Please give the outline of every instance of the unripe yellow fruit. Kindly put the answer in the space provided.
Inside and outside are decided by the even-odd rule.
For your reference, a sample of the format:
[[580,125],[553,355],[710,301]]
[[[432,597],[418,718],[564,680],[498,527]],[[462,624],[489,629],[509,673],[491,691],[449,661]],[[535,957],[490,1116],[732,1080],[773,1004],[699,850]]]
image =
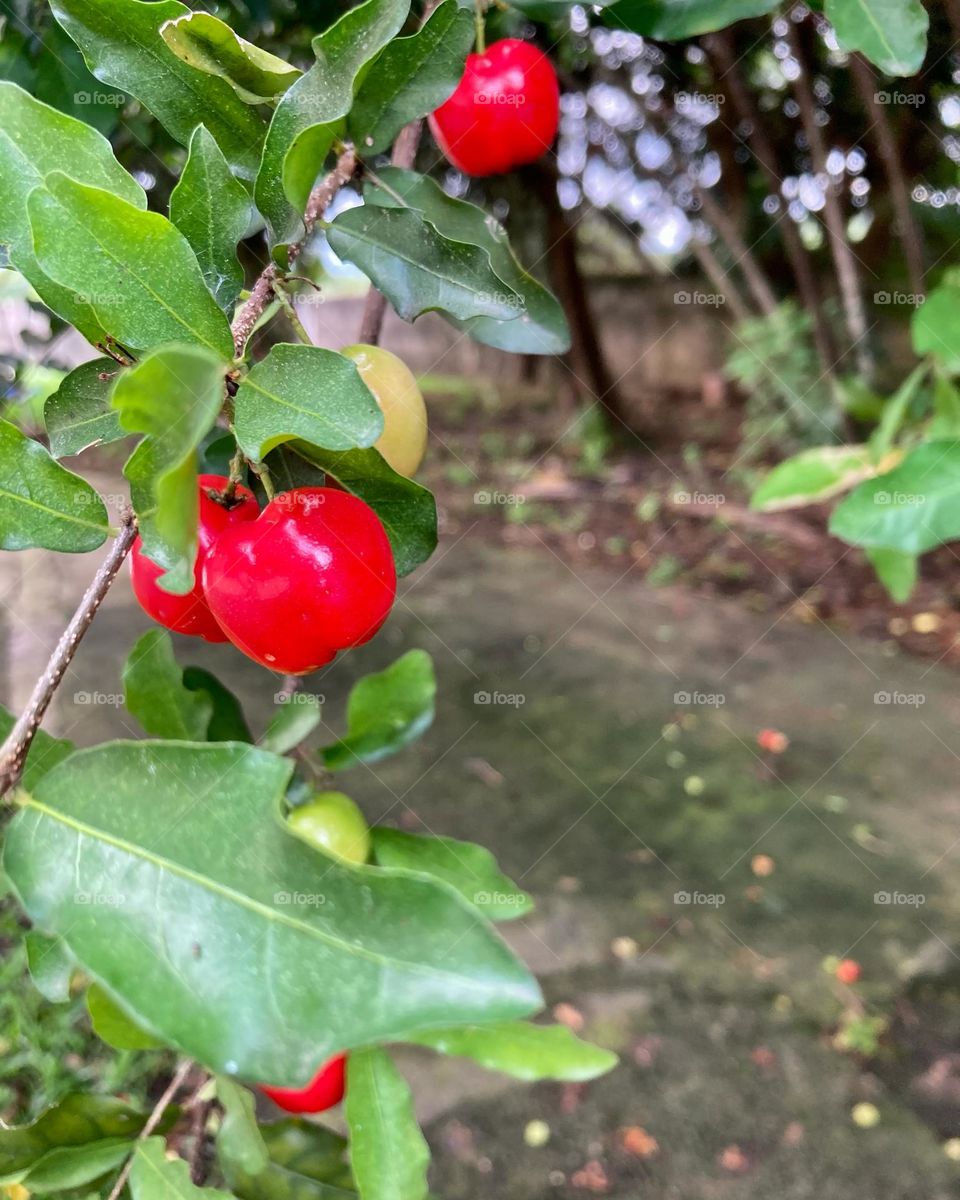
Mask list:
[[414,375],[400,358],[376,345],[356,344],[344,348],[341,353],[355,362],[362,379],[374,396],[384,416],[384,431],[375,447],[395,471],[409,477],[415,473],[423,459],[427,441],[427,414],[423,397]]
[[369,857],[371,847],[369,828],[362,813],[354,801],[344,793],[336,791],[319,792],[307,803],[294,809],[287,820],[295,834],[316,848],[350,863],[365,863]]

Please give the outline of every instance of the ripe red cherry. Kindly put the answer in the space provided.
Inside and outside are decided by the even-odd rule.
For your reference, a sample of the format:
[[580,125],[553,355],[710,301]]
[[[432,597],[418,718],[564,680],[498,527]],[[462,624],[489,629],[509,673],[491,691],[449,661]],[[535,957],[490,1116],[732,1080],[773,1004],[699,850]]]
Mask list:
[[199,504],[198,550],[194,568],[195,587],[186,595],[174,595],[160,588],[156,581],[165,571],[144,554],[140,537],[136,539],[130,557],[133,590],[142,607],[155,620],[167,628],[176,632],[201,637],[210,642],[223,642],[228,640],[208,608],[201,585],[202,565],[215,540],[228,527],[254,521],[260,513],[253,492],[241,485],[237,485],[234,504],[229,507],[211,498],[210,491],[222,492],[229,480],[222,475],[202,475],[198,478]]
[[493,43],[484,53],[468,55],[463,76],[453,95],[429,117],[432,132],[443,153],[454,167],[471,176],[486,176],[506,172],[537,159],[550,147],[556,135],[559,118],[559,87],[555,71],[549,59],[531,43],[511,38]]
[[261,1086],[261,1091],[283,1110],[293,1113],[318,1113],[333,1107],[342,1100],[345,1089],[345,1073],[346,1055],[338,1055],[324,1064],[310,1083],[302,1089],[290,1089]]
[[379,518],[367,504],[347,492],[325,487],[302,487],[274,497],[255,522],[236,525],[222,533],[203,563],[203,587],[209,609],[232,643],[257,662],[277,672],[303,675],[331,661],[339,650],[363,644],[375,634],[388,615],[396,594],[396,573],[389,541]]

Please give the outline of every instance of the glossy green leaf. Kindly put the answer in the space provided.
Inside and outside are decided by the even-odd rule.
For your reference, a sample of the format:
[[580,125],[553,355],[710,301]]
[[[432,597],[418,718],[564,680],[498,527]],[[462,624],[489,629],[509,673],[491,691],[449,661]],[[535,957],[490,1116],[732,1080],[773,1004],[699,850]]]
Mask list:
[[952,441],[922,443],[904,457],[894,470],[859,485],[834,511],[830,520],[830,532],[847,542],[864,547],[892,549],[915,555],[960,537],[960,443]]
[[231,1200],[228,1193],[214,1188],[199,1187],[191,1182],[189,1163],[180,1158],[167,1158],[164,1138],[152,1137],[138,1143],[134,1155],[129,1180],[129,1189],[132,1200]]
[[44,421],[50,444],[51,453],[57,458],[74,455],[91,446],[108,444],[124,437],[117,413],[110,405],[110,393],[120,368],[111,358],[98,358],[75,367],[64,379],[58,388],[46,401],[44,407]]
[[189,690],[183,683],[183,673],[175,658],[171,636],[166,630],[154,628],[143,634],[134,645],[124,664],[123,679],[125,706],[151,736],[198,741],[205,740],[213,709],[209,696],[205,692]]
[[960,437],[960,389],[944,374],[938,373],[934,379],[933,394],[933,404],[934,414],[926,432],[928,440],[949,440]]
[[396,39],[385,48],[359,90],[349,118],[350,135],[365,154],[379,153],[387,148],[405,124],[433,112],[453,93],[463,74],[465,58],[472,46],[475,30],[473,15],[455,0],[443,0],[420,29],[412,36]]
[[872,454],[866,445],[844,445],[815,447],[802,451],[774,467],[763,479],[751,498],[751,508],[767,512],[790,509],[821,502],[845,491],[877,473]]
[[225,23],[208,12],[190,12],[164,24],[160,29],[163,40],[178,58],[194,69],[224,79],[245,103],[256,104],[277,99],[302,74],[300,70],[239,36]]
[[22,1181],[30,1170],[39,1167],[46,1155],[65,1148],[82,1147],[94,1143],[119,1139],[133,1140],[143,1125],[145,1118],[133,1108],[111,1097],[96,1095],[69,1095],[56,1105],[47,1109],[34,1121],[26,1125],[0,1127],[0,1183],[7,1184]]
[[356,82],[362,70],[400,30],[409,10],[410,0],[367,0],[344,14],[324,32],[312,40],[316,63],[285,92],[276,108],[266,137],[255,189],[256,204],[268,223],[272,244],[285,245],[301,237],[304,229],[302,218],[310,192],[347,114],[352,107]]
[[507,321],[488,316],[477,316],[461,321],[451,317],[452,323],[468,332],[475,340],[511,352],[534,354],[562,354],[570,348],[570,331],[562,308],[552,293],[525,271],[514,255],[506,232],[502,225],[477,206],[448,196],[434,179],[390,166],[382,170],[378,176],[396,196],[383,189],[367,189],[368,203],[381,207],[396,207],[400,198],[422,214],[444,237],[480,247],[488,254],[493,271],[517,296],[522,312]]
[[212,135],[202,124],[194,132],[190,141],[188,159],[170,198],[170,219],[192,246],[208,289],[220,306],[229,316],[243,287],[244,272],[237,256],[237,245],[250,225],[252,205],[247,189],[231,174],[229,165]]
[[[74,751],[74,745],[69,740],[53,738],[39,728],[34,737],[27,758],[22,778],[23,785],[28,789],[32,788],[42,776]],[[0,742],[7,737],[15,722],[14,717],[5,709],[0,706]]]
[[227,359],[233,356],[233,341],[226,318],[206,288],[195,254],[182,234],[161,214],[145,212],[103,190],[79,184],[61,173],[48,174],[45,188],[37,188],[29,197],[28,206],[36,257],[42,269],[61,286],[72,289],[88,303],[105,329],[123,346],[142,351],[170,341],[194,342]]
[[241,704],[235,695],[220,682],[211,672],[197,666],[188,666],[183,669],[182,678],[184,687],[207,698],[212,710],[205,736],[207,741],[239,741],[252,743],[254,739],[247,723]]
[[410,1040],[420,1045],[428,1046],[443,1054],[470,1058],[486,1068],[499,1071],[529,1082],[548,1079],[576,1082],[591,1080],[611,1070],[617,1064],[617,1056],[609,1051],[579,1039],[565,1025],[537,1025],[526,1022],[507,1022],[498,1025],[476,1026],[430,1031],[416,1035]]
[[406,575],[432,555],[437,543],[437,524],[435,499],[427,489],[394,471],[374,448],[341,452],[324,450],[306,443],[291,443],[297,454],[335,479],[348,491],[358,496],[374,509],[382,522],[389,538],[398,575]]
[[885,75],[912,76],[921,69],[926,51],[929,19],[921,0],[825,0],[824,13],[833,26],[840,46],[847,51],[859,51],[874,63]]
[[120,376],[111,398],[125,430],[147,434],[127,462],[123,472],[131,484],[131,494],[145,554],[167,570],[158,583],[167,590],[183,594],[193,590],[199,514],[196,451],[204,435],[213,427],[224,399],[224,362],[216,355],[198,346],[172,344],[154,351]]
[[229,1159],[244,1175],[259,1175],[269,1164],[268,1150],[256,1119],[254,1096],[250,1091],[227,1077],[220,1075],[216,1081],[217,1097],[224,1109],[222,1123],[217,1136],[217,1149],[222,1159]]
[[88,125],[40,102],[12,82],[0,82],[0,243],[8,244],[12,262],[32,285],[46,305],[76,327],[92,342],[102,341],[105,333],[92,308],[75,290],[56,284],[41,268],[34,255],[27,205],[28,194],[52,172],[66,172],[75,180],[109,190],[139,208],[147,206],[143,189],[117,162],[108,141]]
[[435,226],[414,209],[369,204],[342,211],[327,229],[328,242],[336,254],[360,268],[386,297],[404,320],[412,321],[426,311],[438,311],[459,321],[485,316],[507,322],[518,319],[523,311],[523,300],[517,292],[500,279],[491,266],[489,253],[480,247],[444,237]]
[[285,754],[305,740],[320,724],[322,717],[322,708],[318,697],[298,691],[278,704],[259,743],[265,749],[277,754]]
[[724,28],[739,20],[764,15],[779,7],[779,0],[619,0],[604,9],[603,21],[612,27],[631,31],[652,39],[670,41],[685,39]]
[[49,1152],[18,1182],[30,1192],[42,1195],[65,1191],[71,1192],[97,1181],[120,1165],[130,1153],[132,1143],[126,1138],[101,1139],[83,1146],[71,1147],[58,1147]]
[[24,942],[30,976],[38,991],[51,1003],[64,1003],[70,999],[70,984],[74,969],[74,964],[61,939],[48,937],[35,930],[30,930],[25,935]]
[[234,429],[239,446],[248,457],[260,462],[270,450],[285,442],[301,439],[328,450],[347,450],[372,446],[383,432],[383,414],[352,361],[334,351],[306,345],[282,344],[272,346],[266,357],[254,365],[242,381],[234,401]]
[[264,1170],[255,1175],[244,1173],[230,1157],[222,1157],[221,1163],[226,1181],[232,1192],[243,1200],[343,1200],[356,1199],[349,1168],[346,1164],[346,1140],[326,1127],[301,1119],[286,1119],[261,1126],[261,1132],[269,1153],[269,1162]]
[[186,146],[197,124],[204,123],[217,141],[234,171],[243,178],[254,177],[265,130],[263,119],[239,98],[226,80],[201,73],[179,59],[163,40],[159,30],[166,23],[191,12],[177,0],[51,0],[52,14],[80,48],[88,66],[97,79],[137,98],[175,140]]
[[69,552],[83,552],[95,549],[103,543],[109,532],[107,513],[101,497],[85,480],[67,470],[54,460],[45,447],[27,437],[7,421],[0,421],[0,550],[18,550],[36,547]]
[[951,275],[930,291],[923,304],[915,309],[911,322],[911,331],[914,351],[920,356],[932,354],[948,372],[955,374],[960,372],[960,328],[957,321],[957,313],[960,308],[960,280]]
[[422,650],[413,648],[383,671],[365,676],[353,686],[347,701],[347,735],[322,751],[325,765],[332,770],[344,769],[361,762],[372,763],[397,752],[425,731],[433,721],[435,709],[436,680],[430,655]]
[[907,376],[894,393],[884,404],[879,423],[869,439],[869,445],[874,460],[879,463],[890,451],[898,434],[903,426],[915,398],[927,374],[927,365],[922,363]]
[[327,861],[318,877],[316,851],[286,830],[280,803],[293,770],[290,761],[244,744],[110,743],[78,752],[43,778],[7,828],[3,866],[23,907],[41,931],[61,936],[83,969],[110,990],[142,1027],[216,1071],[253,1081],[299,1087],[311,1078],[319,1062],[342,1050],[456,1022],[482,1023],[527,1015],[542,1003],[535,981],[484,921],[450,889],[420,876]]
[[905,603],[912,592],[918,576],[918,561],[916,555],[898,550],[882,547],[866,548],[866,556],[873,566],[879,580],[895,603]]
[[532,898],[501,872],[493,855],[483,846],[453,838],[413,834],[384,827],[375,827],[371,830],[374,858],[379,864],[388,867],[417,871],[440,879],[452,886],[490,921],[505,921],[515,919],[533,910]]
[[142,1050],[159,1048],[164,1044],[137,1026],[103,988],[93,982],[87,990],[86,999],[87,1007],[93,1029],[102,1040],[115,1049],[124,1050]]
[[388,1053],[384,1049],[374,1048],[356,1052],[348,1058],[345,1114],[350,1133],[351,1162],[361,1200],[426,1200],[428,1195],[427,1174],[429,1150],[417,1123],[409,1088]]

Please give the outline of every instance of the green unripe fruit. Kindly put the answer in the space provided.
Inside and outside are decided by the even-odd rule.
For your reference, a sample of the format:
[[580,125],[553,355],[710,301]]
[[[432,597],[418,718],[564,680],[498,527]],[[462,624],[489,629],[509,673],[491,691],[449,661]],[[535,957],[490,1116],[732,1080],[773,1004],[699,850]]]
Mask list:
[[369,828],[362,813],[354,801],[344,793],[336,791],[320,792],[309,802],[294,809],[288,819],[291,829],[306,842],[318,849],[348,862],[358,864],[365,863],[369,857],[371,844]]
[[427,414],[423,397],[415,377],[403,361],[392,353],[374,345],[358,344],[343,348],[341,353],[355,362],[362,379],[374,396],[384,416],[384,432],[374,446],[394,470],[408,477],[413,476],[424,457],[427,439]]

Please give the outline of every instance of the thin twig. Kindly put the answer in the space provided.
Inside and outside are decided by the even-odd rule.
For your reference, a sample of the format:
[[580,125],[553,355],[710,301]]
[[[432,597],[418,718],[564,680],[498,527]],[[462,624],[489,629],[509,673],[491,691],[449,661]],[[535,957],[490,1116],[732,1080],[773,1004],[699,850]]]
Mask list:
[[137,535],[135,519],[132,512],[128,511],[123,514],[120,532],[104,561],[99,568],[62,635],[32,693],[29,702],[0,749],[0,798],[15,787],[19,782],[29,750],[47,709],[86,632],[116,576]]
[[164,1092],[158,1101],[140,1132],[133,1150],[127,1159],[106,1200],[117,1200],[129,1177],[138,1147],[150,1136],[161,1120],[166,1109],[194,1066],[193,1061],[188,1059],[181,1063]]
[[287,292],[283,282],[279,280],[273,280],[273,291],[289,323],[296,334],[305,345],[312,345],[312,339],[300,320],[290,296]]
[[[352,178],[359,165],[353,146],[346,146],[340,155],[334,168],[312,192],[309,198],[303,220],[304,232],[300,239],[288,247],[287,257],[288,265],[292,265],[301,253],[314,227],[339,190]],[[236,315],[232,325],[236,356],[241,356],[254,327],[274,296],[274,285],[282,274],[276,263],[271,262],[259,276],[247,300]]]

